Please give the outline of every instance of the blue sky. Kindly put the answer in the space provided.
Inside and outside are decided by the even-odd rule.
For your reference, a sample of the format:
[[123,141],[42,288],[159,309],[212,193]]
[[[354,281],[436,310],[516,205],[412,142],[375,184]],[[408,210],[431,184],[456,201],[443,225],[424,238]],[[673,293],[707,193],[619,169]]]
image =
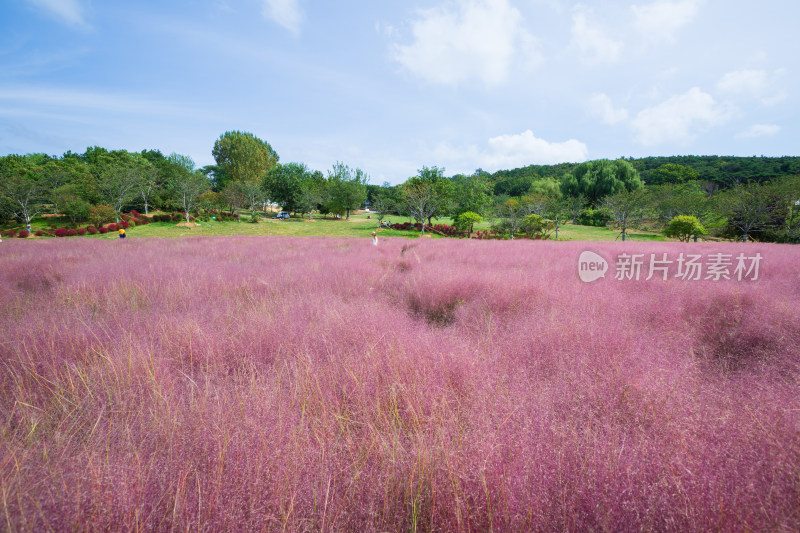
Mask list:
[[212,163],[212,143],[226,130],[246,130],[271,143],[283,162],[298,161],[323,171],[339,160],[368,172],[372,183],[401,183],[423,165],[446,167],[446,174],[625,156],[698,154],[739,155],[798,155],[798,65],[800,4],[794,0],[610,0],[605,2],[556,0],[416,0],[405,1],[219,0],[198,1],[0,0],[0,154],[83,152],[88,145],[135,151],[150,148],[190,155],[199,166]]

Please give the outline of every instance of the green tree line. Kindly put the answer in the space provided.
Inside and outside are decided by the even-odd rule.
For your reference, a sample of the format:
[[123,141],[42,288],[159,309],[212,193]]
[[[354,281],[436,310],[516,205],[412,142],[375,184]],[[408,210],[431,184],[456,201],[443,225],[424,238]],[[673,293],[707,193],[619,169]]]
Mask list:
[[485,219],[494,220],[493,231],[511,238],[518,235],[557,235],[564,223],[619,227],[621,239],[626,239],[628,230],[645,222],[683,240],[710,235],[727,238],[798,242],[800,158],[694,156],[590,161],[578,164],[538,165],[489,173],[478,168],[474,173],[446,176],[444,167],[424,166],[398,186],[370,184],[366,173],[339,161],[324,173],[299,162],[283,163],[269,143],[248,132],[227,131],[212,144],[214,164],[198,169],[190,157],[147,149],[137,153],[93,147],[80,154],[68,152],[59,157],[40,154],[11,155],[0,158],[0,222],[30,224],[34,218],[46,212],[62,214],[75,224],[88,219],[90,210],[101,206],[114,216],[134,208],[146,213],[153,209],[184,212],[186,220],[200,209],[247,210],[254,221],[271,204],[299,216],[327,215],[348,218],[352,210],[366,205],[382,221],[387,214],[407,216],[428,226],[441,217],[450,217],[456,226],[470,234],[475,224]]

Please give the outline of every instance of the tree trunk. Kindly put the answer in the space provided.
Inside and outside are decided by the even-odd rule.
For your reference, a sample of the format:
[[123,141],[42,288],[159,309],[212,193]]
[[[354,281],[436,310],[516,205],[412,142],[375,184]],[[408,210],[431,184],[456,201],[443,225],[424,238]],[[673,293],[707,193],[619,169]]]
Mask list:
[[145,201],[145,215],[149,215],[148,208],[149,207],[147,201]]
[[349,220],[350,213],[350,209],[348,207],[346,210],[346,220]]

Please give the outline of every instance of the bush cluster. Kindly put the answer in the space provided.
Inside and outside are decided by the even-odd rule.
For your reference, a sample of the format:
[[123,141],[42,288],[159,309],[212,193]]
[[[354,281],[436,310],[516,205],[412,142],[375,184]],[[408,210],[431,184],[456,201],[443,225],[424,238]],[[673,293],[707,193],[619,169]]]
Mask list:
[[[405,223],[394,224],[392,225],[392,229],[399,230],[406,230],[417,229],[418,222],[417,224],[409,222],[403,222]],[[419,224],[420,228],[421,230],[421,224]]]
[[612,218],[608,212],[602,209],[597,209],[587,208],[582,211],[578,218],[578,223],[582,225],[598,227],[605,227],[610,222]]
[[[185,214],[178,212],[174,212],[167,214],[157,214],[153,216],[152,220],[155,222],[180,222],[185,220]],[[190,216],[189,219],[190,221],[194,221],[196,217]]]
[[115,211],[111,206],[103,204],[101,205],[92,206],[89,210],[88,218],[91,224],[98,227],[115,218]]
[[29,236],[29,232],[27,230],[23,229],[21,230],[20,230],[17,236],[19,238],[26,238]]
[[453,237],[459,236],[462,234],[456,227],[445,224],[435,224],[431,229],[438,233],[446,236]]
[[5,230],[2,232],[2,236],[12,238],[16,236],[16,230],[12,229],[8,229],[10,230]]
[[[446,224],[441,224],[429,225],[425,224],[425,230],[448,236],[458,236],[462,233],[456,228]],[[405,231],[422,231],[423,223],[417,222],[418,223],[405,222],[404,223],[394,224],[390,227],[393,229]]]
[[228,212],[215,209],[210,210],[205,210],[200,213],[197,218],[203,221],[209,222],[213,218],[219,221],[239,221],[239,214],[232,214]]
[[502,240],[503,236],[493,231],[485,230],[476,232],[473,238],[481,240],[495,239],[496,240]]

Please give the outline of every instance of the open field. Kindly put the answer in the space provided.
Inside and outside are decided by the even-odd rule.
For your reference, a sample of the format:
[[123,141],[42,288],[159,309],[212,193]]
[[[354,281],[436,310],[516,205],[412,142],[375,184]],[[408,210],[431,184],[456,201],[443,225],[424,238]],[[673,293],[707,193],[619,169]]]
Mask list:
[[[226,235],[279,236],[312,236],[367,237],[376,229],[378,222],[374,215],[368,220],[366,214],[357,214],[346,220],[315,216],[310,223],[305,217],[286,220],[266,218],[255,224],[243,221],[237,222],[224,222],[210,221],[191,228],[180,226],[175,223],[154,223],[129,229],[128,238],[150,237],[221,236]],[[559,240],[608,241],[618,239],[619,232],[615,229],[567,224],[560,229]],[[668,240],[659,232],[630,230],[629,238],[633,240],[656,241]],[[419,236],[418,232],[381,229],[382,235],[389,237],[415,238]],[[399,223],[410,221],[408,217],[388,216],[384,220]],[[118,238],[114,233],[83,237],[83,238],[106,239]],[[475,226],[475,231],[489,230],[490,222],[484,222]],[[438,218],[433,223],[452,224],[452,220],[448,218]],[[46,228],[43,219],[39,219],[32,229]],[[242,213],[242,220],[249,219],[249,214]]]
[[[3,241],[0,254],[0,524],[8,530],[419,531],[797,531],[800,525],[800,249],[788,246],[721,243],[576,243],[384,239],[374,248],[369,239],[243,236],[112,240],[82,238]],[[665,254],[674,261],[682,252],[702,254],[762,254],[758,279],[731,280],[614,280],[614,260],[620,253]],[[605,279],[583,284],[578,278],[578,255],[588,248],[613,263]],[[133,228],[132,237],[157,225]]]

